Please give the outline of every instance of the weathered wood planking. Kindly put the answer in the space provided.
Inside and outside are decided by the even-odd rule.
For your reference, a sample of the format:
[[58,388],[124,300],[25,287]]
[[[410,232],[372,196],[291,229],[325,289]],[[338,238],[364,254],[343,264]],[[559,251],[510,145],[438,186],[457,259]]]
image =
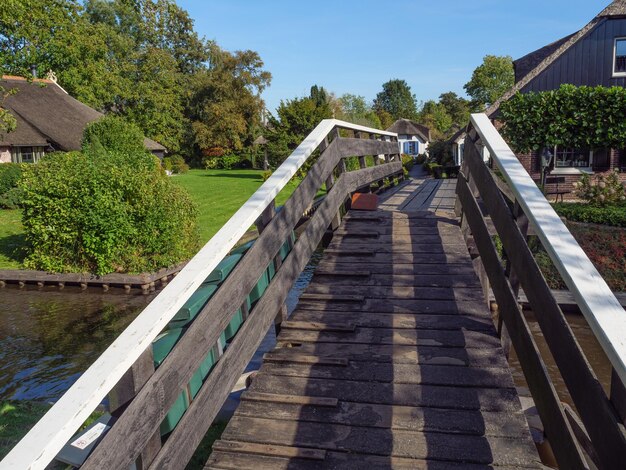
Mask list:
[[[425,258],[438,255],[420,253],[419,234],[411,235],[418,243],[395,243],[394,228],[437,227],[439,221],[421,213],[393,214],[375,213],[347,214],[291,318],[283,324],[276,348],[265,355],[264,362],[221,438],[238,444],[230,448],[219,445],[207,463],[207,468],[271,468],[334,468],[393,468],[481,468],[474,465],[499,465],[512,468],[538,468],[538,460],[500,343],[467,252],[456,249],[461,233],[457,223],[448,224],[450,237],[439,238],[443,262]],[[302,458],[241,451],[238,446],[249,444],[315,450],[326,452],[323,460],[312,462]],[[335,400],[337,406],[320,406],[285,402],[284,396]],[[379,228],[378,221],[387,222],[385,238],[366,235]],[[364,233],[368,248],[354,249],[355,234]],[[455,264],[445,263],[449,248]],[[263,402],[254,398],[263,393]]]

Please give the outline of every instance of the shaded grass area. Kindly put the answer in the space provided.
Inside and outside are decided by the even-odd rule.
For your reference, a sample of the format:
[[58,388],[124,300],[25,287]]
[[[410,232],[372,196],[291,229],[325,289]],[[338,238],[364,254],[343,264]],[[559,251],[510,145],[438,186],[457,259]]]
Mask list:
[[0,401],[0,460],[5,457],[14,446],[49,409],[50,405],[43,403],[24,401]]
[[211,453],[214,442],[220,438],[228,423],[226,422],[220,422],[218,423],[214,423],[209,429],[196,450],[186,467],[186,470],[202,470]]
[[[263,183],[262,170],[192,170],[185,174],[174,176],[172,180],[187,190],[198,206],[198,225],[202,244],[206,243],[241,206]],[[24,249],[26,242],[21,219],[21,210],[0,210],[0,269],[21,269],[24,256]],[[294,177],[276,198],[276,205],[283,205],[299,184],[300,180]]]

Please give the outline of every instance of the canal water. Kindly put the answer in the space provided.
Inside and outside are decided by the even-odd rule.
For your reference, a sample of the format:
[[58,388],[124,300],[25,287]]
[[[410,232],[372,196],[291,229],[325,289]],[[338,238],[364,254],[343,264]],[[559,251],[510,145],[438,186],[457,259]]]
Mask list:
[[[146,295],[139,293],[128,294],[113,289],[105,294],[100,288],[83,290],[67,287],[62,290],[51,287],[39,289],[35,287],[6,287],[0,289],[0,399],[31,400],[55,402],[130,323],[159,292]],[[306,287],[321,256],[320,252],[316,252],[288,295],[287,304],[290,313],[294,309],[300,295]],[[273,348],[276,339],[272,327],[247,369],[258,369],[264,353]]]
[[[591,367],[607,393],[610,389],[611,366],[602,348],[591,330],[582,314],[566,314],[567,321],[572,331],[584,353]],[[575,407],[564,381],[561,376],[540,328],[534,313],[530,311],[525,311],[525,316],[538,348],[544,360],[547,369],[561,401]],[[515,351],[511,350],[509,361],[515,383],[521,395],[530,396],[520,363]]]

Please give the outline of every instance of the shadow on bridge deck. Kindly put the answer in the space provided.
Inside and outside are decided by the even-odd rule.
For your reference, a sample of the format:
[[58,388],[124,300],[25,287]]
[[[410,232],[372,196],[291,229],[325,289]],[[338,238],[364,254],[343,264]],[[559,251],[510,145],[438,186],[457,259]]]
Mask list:
[[539,462],[507,365],[457,220],[448,212],[453,209],[440,191],[454,190],[438,180],[413,180],[386,199],[378,212],[350,212],[336,233],[290,320],[284,322],[276,348],[265,356],[264,363],[211,455],[206,468],[236,469],[399,468],[538,468]]

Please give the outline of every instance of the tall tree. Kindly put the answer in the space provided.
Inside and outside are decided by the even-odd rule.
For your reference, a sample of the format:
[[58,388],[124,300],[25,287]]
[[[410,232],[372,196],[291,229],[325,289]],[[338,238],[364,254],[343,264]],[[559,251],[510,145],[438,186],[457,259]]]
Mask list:
[[0,86],[0,142],[4,133],[10,132],[14,130],[16,126],[16,121],[14,116],[7,110],[2,107],[2,103],[7,96],[11,92],[6,92],[4,88]]
[[402,118],[415,119],[417,115],[417,104],[416,99],[409,86],[405,80],[393,79],[383,84],[383,90],[378,93],[374,101],[374,108],[377,113],[387,112],[394,120]]
[[241,150],[246,145],[250,145],[254,137],[254,129],[259,126],[264,104],[259,95],[271,83],[271,74],[263,69],[263,62],[255,51],[239,51],[232,53],[223,50],[213,43],[209,69],[196,74],[188,106],[189,118],[192,122],[193,134],[193,144],[205,155],[220,156],[227,153]]
[[488,55],[483,58],[483,63],[475,69],[469,82],[464,85],[464,89],[479,107],[483,108],[493,103],[515,84],[514,70],[511,56],[500,56]]
[[422,124],[430,128],[432,137],[434,140],[444,138],[449,132],[454,121],[447,111],[446,107],[442,103],[438,103],[433,100],[429,100],[424,104],[420,113],[419,120]]
[[442,94],[439,97],[439,104],[443,106],[450,117],[452,121],[452,126],[455,126],[459,128],[464,127],[468,124],[470,115],[470,102],[464,98],[460,97],[455,93],[450,91]]
[[277,167],[323,119],[332,118],[332,110],[329,102],[318,99],[319,88],[315,85],[311,90],[311,96],[300,98],[295,98],[291,100],[281,101],[276,111],[277,116],[270,115],[267,132],[268,148],[268,154],[271,166]]
[[377,128],[381,128],[381,123],[380,119],[367,102],[363,96],[361,96],[350,94],[344,94],[339,98],[340,110],[337,116],[340,119],[348,121],[357,124]]

